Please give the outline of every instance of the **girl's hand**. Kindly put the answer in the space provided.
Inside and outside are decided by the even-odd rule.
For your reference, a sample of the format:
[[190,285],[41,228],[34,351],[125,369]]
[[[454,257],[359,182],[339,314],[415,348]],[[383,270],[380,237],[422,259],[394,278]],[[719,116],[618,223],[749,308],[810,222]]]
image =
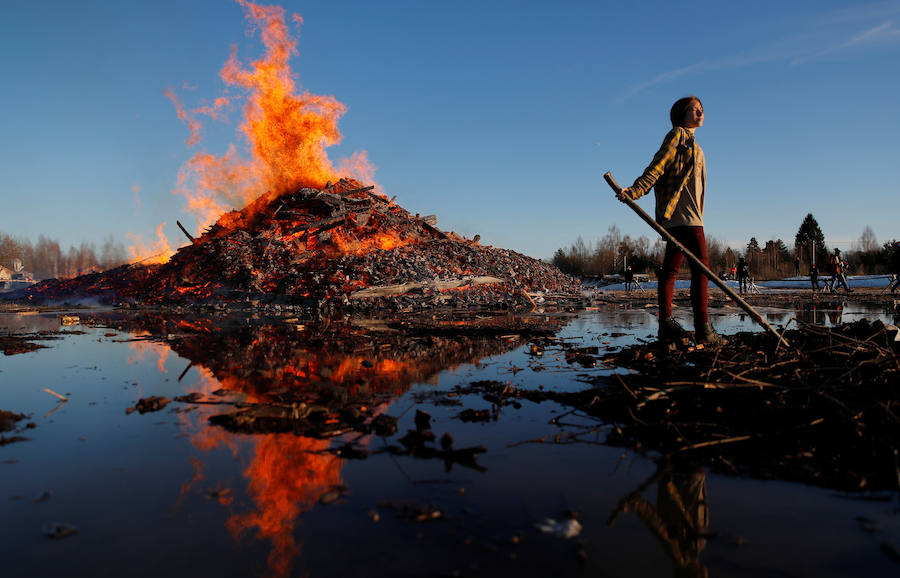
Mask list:
[[627,188],[622,188],[619,192],[615,194],[616,198],[620,201],[624,203],[626,198],[631,199],[631,194],[630,189],[626,187]]

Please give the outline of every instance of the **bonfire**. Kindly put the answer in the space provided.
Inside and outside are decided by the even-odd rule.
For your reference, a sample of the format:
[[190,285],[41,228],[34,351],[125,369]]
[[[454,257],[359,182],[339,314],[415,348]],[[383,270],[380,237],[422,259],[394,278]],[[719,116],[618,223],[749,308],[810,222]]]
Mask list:
[[25,295],[32,301],[96,299],[103,303],[160,304],[196,304],[250,302],[277,302],[329,308],[350,309],[408,306],[430,307],[444,305],[531,307],[535,297],[577,295],[578,281],[546,263],[509,250],[481,245],[477,238],[469,239],[436,228],[436,217],[413,214],[386,197],[352,179],[344,179],[320,189],[304,188],[278,195],[263,195],[242,210],[225,213],[209,229],[176,252],[165,264],[131,264],[102,273],[93,273],[68,280],[48,280],[30,288]]

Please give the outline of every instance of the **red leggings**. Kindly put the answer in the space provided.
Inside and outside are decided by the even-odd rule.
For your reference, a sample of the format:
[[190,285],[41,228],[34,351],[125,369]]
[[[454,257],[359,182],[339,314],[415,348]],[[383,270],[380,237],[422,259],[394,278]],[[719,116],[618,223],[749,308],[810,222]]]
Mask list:
[[[658,300],[661,320],[672,316],[672,304],[676,275],[685,257],[670,241],[666,247],[665,257],[659,274],[658,293]],[[697,267],[691,262],[691,300],[694,316],[694,322],[695,328],[708,322],[707,302],[708,298],[708,277]],[[678,226],[666,230],[671,234],[701,261],[708,266],[707,248],[703,226]]]

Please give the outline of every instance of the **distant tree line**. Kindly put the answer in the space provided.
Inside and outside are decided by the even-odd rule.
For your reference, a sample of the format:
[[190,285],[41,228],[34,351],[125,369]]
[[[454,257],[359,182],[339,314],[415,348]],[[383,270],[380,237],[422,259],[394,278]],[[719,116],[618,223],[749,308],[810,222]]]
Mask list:
[[40,235],[36,244],[27,239],[17,239],[0,231],[0,265],[16,271],[16,261],[20,263],[25,273],[37,280],[52,278],[67,278],[94,271],[101,271],[121,265],[128,261],[126,248],[110,236],[97,248],[94,243],[81,242],[77,247],[73,245],[64,251],[57,240]]
[[[551,262],[566,273],[579,276],[599,276],[620,273],[628,266],[636,273],[655,272],[662,262],[665,251],[665,242],[660,238],[651,243],[648,237],[642,236],[635,239],[627,235],[623,236],[616,225],[612,225],[608,230],[607,234],[595,243],[585,242],[581,236],[570,247],[557,249],[552,258]],[[708,252],[711,263],[724,262],[733,257],[733,251],[722,242],[712,237],[707,237]]]
[[[825,237],[812,214],[808,214],[803,220],[791,248],[781,239],[766,240],[762,245],[752,236],[743,250],[735,250],[714,237],[707,237],[707,249],[710,267],[715,272],[728,274],[741,256],[750,264],[751,275],[758,280],[794,276],[798,264],[802,275],[808,275],[810,262],[815,261],[821,274],[825,274],[829,257],[832,251],[825,243]],[[594,243],[585,242],[581,236],[569,247],[556,249],[551,262],[563,271],[576,276],[598,276],[622,273],[627,265],[635,272],[655,274],[664,257],[665,243],[661,238],[652,243],[645,235],[635,239],[621,233],[614,224],[604,236]],[[874,274],[889,273],[894,240],[879,244],[871,228],[867,225],[860,238],[841,256],[849,263],[852,274]],[[685,262],[682,268],[686,272],[690,266]]]

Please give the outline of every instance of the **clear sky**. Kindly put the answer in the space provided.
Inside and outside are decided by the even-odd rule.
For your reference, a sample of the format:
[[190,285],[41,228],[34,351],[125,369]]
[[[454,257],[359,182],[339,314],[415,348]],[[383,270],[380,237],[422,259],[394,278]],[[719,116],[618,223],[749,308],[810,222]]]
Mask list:
[[[409,211],[439,215],[438,227],[543,259],[582,235],[587,242],[600,238],[613,223],[630,236],[653,235],[643,222],[615,199],[601,177],[609,169],[622,185],[631,183],[650,160],[668,129],[668,107],[678,98],[692,93],[702,98],[707,118],[697,134],[708,164],[707,234],[741,247],[751,238],[792,240],[804,216],[812,211],[831,246],[848,248],[868,224],[880,242],[900,237],[900,2],[795,1],[787,2],[496,1],[288,0],[276,4],[302,16],[297,55],[290,60],[299,85],[315,94],[332,95],[349,108],[339,123],[344,141],[328,150],[332,160],[364,150],[375,167],[377,184]],[[237,129],[241,109],[231,110],[227,122],[204,121],[199,144],[187,146],[188,130],[163,92],[172,88],[187,108],[211,103],[226,88],[218,75],[234,45],[241,60],[260,56],[260,37],[249,32],[242,7],[230,0],[76,1],[4,0],[0,46],[3,86],[0,90],[0,231],[36,240],[40,233],[59,239],[64,246],[115,236],[128,245],[127,233],[151,240],[159,222],[172,243],[183,244],[174,220],[196,227],[182,197],[173,194],[179,169],[196,152],[224,153],[229,144],[247,146]],[[652,197],[641,202],[652,214]]]

